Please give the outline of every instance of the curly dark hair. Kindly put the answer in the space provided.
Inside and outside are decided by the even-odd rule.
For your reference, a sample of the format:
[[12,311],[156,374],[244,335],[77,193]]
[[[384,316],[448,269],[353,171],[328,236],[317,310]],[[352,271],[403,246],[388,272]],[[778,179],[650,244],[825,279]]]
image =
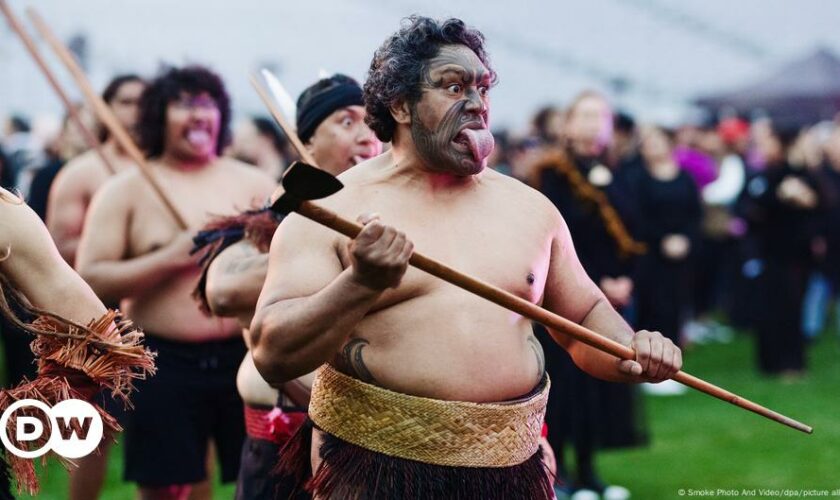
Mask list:
[[368,72],[368,77],[363,88],[365,105],[367,113],[366,122],[382,142],[389,142],[393,137],[396,124],[389,108],[403,101],[413,105],[420,100],[422,76],[428,60],[437,56],[441,46],[459,44],[469,47],[490,71],[494,83],[497,76],[490,66],[488,55],[484,46],[484,36],[480,31],[469,27],[461,20],[452,18],[441,21],[418,15],[414,15],[403,20],[401,29],[388,38],[375,53]]
[[206,92],[216,103],[221,114],[219,135],[216,150],[220,156],[231,139],[230,123],[231,115],[230,100],[220,76],[202,66],[187,66],[182,68],[167,67],[153,80],[149,84],[141,96],[137,130],[140,146],[149,158],[159,157],[163,154],[166,123],[166,114],[167,106],[180,98],[182,92],[194,95]]

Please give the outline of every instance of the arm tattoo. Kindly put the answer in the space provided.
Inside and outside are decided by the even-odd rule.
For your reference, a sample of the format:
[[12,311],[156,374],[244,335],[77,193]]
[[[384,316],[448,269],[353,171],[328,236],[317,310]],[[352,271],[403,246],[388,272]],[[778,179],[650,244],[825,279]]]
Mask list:
[[531,348],[536,356],[538,365],[538,375],[541,379],[544,374],[545,370],[545,363],[544,352],[542,347],[538,339],[532,334],[527,339]]
[[345,365],[352,375],[364,382],[371,383],[378,383],[363,361],[362,352],[363,348],[369,344],[369,340],[359,338],[349,340],[342,350],[342,357]]

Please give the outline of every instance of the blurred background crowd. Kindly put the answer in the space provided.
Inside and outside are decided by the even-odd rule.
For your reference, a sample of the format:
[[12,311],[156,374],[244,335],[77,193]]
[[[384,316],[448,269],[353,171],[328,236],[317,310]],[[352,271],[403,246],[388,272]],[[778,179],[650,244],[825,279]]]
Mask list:
[[[584,268],[634,327],[660,331],[686,350],[687,367],[699,346],[748,341],[750,357],[742,360],[761,379],[780,387],[809,383],[809,351],[819,338],[840,333],[840,60],[834,47],[811,47],[775,64],[763,64],[732,91],[698,94],[686,100],[679,115],[644,112],[644,105],[626,97],[627,80],[599,76],[597,70],[576,71],[576,85],[547,98],[541,85],[537,93],[544,106],[519,107],[511,93],[495,93],[493,101],[505,101],[504,118],[519,110],[519,118],[494,121],[495,148],[489,166],[545,193],[565,217]],[[627,498],[629,490],[607,486],[612,481],[596,471],[595,450],[638,446],[648,442],[648,431],[638,391],[621,391],[611,386],[597,387],[573,374],[561,351],[547,344],[548,369],[566,381],[549,412],[549,435],[568,494],[579,494],[578,498]],[[44,113],[6,103],[0,141],[0,185],[20,193],[43,219],[51,184],[65,163],[88,149],[70,120],[59,121],[57,107],[45,121]],[[286,137],[267,116],[239,108],[228,153],[278,178],[296,157]],[[653,18],[671,17],[672,27],[732,44],[733,50],[761,60],[767,48],[734,30],[696,22],[684,11],[655,2],[630,2]],[[649,396],[680,396],[686,389],[674,382],[641,388]],[[125,106],[129,115],[137,97],[104,96],[113,107]],[[495,37],[502,54],[522,45],[511,37]],[[526,57],[557,68],[549,53],[531,51]],[[90,111],[80,104],[77,110],[93,129],[99,127]],[[500,88],[516,77],[500,69]],[[485,28],[461,9],[457,14],[480,29]],[[374,47],[354,46],[368,61]],[[77,56],[85,61],[85,44],[76,39]],[[573,450],[573,460],[564,460],[566,446]],[[494,30],[485,31],[493,51]],[[234,104],[240,96],[232,84]],[[566,69],[576,66],[566,59]]]
[[[564,153],[592,186],[618,195],[612,201],[631,238],[646,246],[626,274],[632,281],[616,304],[629,307],[627,314],[640,325],[658,329],[680,344],[726,341],[732,334],[732,327],[765,332],[757,337],[757,368],[769,374],[795,378],[807,368],[804,344],[824,330],[838,303],[834,294],[840,284],[840,118],[840,59],[823,49],[813,57],[826,75],[837,72],[836,94],[827,94],[810,111],[797,106],[801,93],[763,105],[739,102],[737,94],[704,100],[704,111],[673,127],[642,121],[614,106],[606,94],[586,88],[563,105],[547,105],[534,112],[526,128],[493,130],[496,144],[489,166],[522,181],[553,198],[552,177],[565,175],[553,160],[557,152]],[[17,112],[5,119],[0,137],[0,177],[4,188],[18,191],[43,218],[50,185],[64,163],[89,149],[72,122],[66,116],[57,131],[47,134],[32,129],[32,117]],[[296,156],[284,134],[268,116],[241,117],[234,126],[234,138],[226,153],[261,168],[277,179]],[[102,130],[91,112],[80,104],[76,110],[92,130]],[[136,107],[136,95],[124,103],[114,102],[120,96],[110,95],[109,104]],[[778,318],[764,326],[768,306]]]

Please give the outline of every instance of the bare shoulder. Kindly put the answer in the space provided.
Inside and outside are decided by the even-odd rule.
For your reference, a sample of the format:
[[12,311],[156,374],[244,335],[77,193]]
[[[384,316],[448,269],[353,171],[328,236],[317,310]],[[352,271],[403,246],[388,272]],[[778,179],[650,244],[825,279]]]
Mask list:
[[125,205],[131,200],[136,198],[147,189],[147,183],[140,171],[139,167],[138,168],[126,169],[116,174],[109,177],[96,192],[93,199],[96,203],[101,204],[106,203],[110,206],[121,205]]
[[383,177],[389,167],[393,167],[393,160],[390,154],[386,153],[362,162],[348,169],[336,177],[346,186],[356,186],[368,184],[374,182]]
[[345,206],[349,204],[355,204],[372,190],[381,188],[388,178],[388,171],[393,165],[388,154],[384,154],[363,162],[345,171],[337,177],[345,187],[325,200],[319,200],[324,206],[336,208]]
[[71,159],[62,167],[62,171],[71,174],[75,174],[79,172],[85,172],[90,171],[93,169],[104,169],[101,159],[96,151],[91,149]]
[[256,167],[229,157],[224,157],[219,159],[219,166],[225,178],[235,179],[237,185],[251,196],[256,196],[262,199],[270,195],[277,185],[277,181]]
[[220,169],[231,175],[241,176],[241,180],[246,182],[263,183],[275,183],[272,178],[260,169],[254,166],[229,157],[223,157],[218,160]]
[[80,186],[90,185],[96,182],[101,178],[106,177],[108,174],[103,165],[101,159],[95,151],[90,150],[70,160],[60,169],[55,181],[55,186],[61,186],[57,189],[65,189]]
[[562,218],[556,207],[544,194],[513,177],[489,169],[482,173],[484,177],[482,180],[494,197],[498,197],[499,202],[505,209],[521,213],[526,213],[531,217],[538,217],[543,218],[552,225],[562,224]]

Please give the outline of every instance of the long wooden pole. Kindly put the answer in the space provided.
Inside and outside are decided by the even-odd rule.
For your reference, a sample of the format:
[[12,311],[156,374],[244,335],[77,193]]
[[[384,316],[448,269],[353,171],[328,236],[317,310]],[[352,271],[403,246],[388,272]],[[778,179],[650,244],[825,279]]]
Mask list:
[[304,162],[313,166],[318,166],[311,154],[305,147],[299,138],[295,130],[276,106],[270,96],[268,92],[253,73],[250,77],[250,82],[257,92],[261,99],[267,107],[275,120],[284,132],[299,155]]
[[[633,349],[598,334],[578,324],[506,291],[456,270],[421,254],[415,252],[408,261],[411,265],[445,281],[497,304],[503,307],[604,352],[625,360],[634,360],[636,355]],[[678,371],[672,379],[697,390],[792,428],[809,434],[813,432],[812,427],[769,409],[683,371]],[[346,219],[309,201],[303,201],[295,211],[299,214],[338,232],[352,239],[362,230],[362,226]],[[260,84],[252,76],[251,81],[272,114],[296,146],[300,143],[293,131],[289,133],[287,122]],[[302,145],[299,153],[306,162],[305,149]],[[278,198],[282,193],[282,187],[274,194]]]
[[5,0],[0,0],[0,9],[8,21],[12,29],[18,36],[28,52],[45,77],[52,88],[62,102],[70,118],[81,134],[87,145],[97,153],[109,173],[113,175],[116,170],[101,148],[101,143],[83,122],[78,112],[52,72],[31,37],[23,27]]
[[[580,325],[508,292],[456,270],[430,258],[415,252],[408,262],[413,266],[441,279],[559,332],[604,352],[625,360],[634,360],[636,355],[633,349],[596,333]],[[811,427],[760,405],[680,370],[671,379],[717,398],[808,434],[813,433]],[[363,227],[309,201],[304,201],[295,212],[351,238],[355,238]]]
[[37,30],[50,46],[69,71],[99,118],[108,128],[110,132],[125,151],[137,164],[139,170],[180,228],[184,230],[188,229],[186,219],[181,215],[155,178],[144,156],[107,104],[94,90],[83,71],[70,52],[54,34],[34,8],[27,8],[27,13]]

